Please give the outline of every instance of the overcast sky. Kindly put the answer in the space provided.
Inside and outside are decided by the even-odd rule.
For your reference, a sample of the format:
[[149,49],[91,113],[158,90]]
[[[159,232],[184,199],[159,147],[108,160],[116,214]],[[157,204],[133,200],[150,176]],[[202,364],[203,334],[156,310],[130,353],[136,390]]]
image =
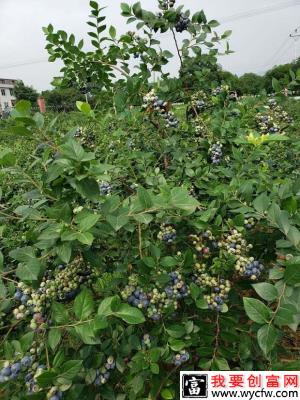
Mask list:
[[[183,4],[194,12],[201,9],[205,11],[209,19],[217,19],[223,22],[220,29],[233,29],[233,34],[230,40],[231,48],[236,52],[232,55],[223,57],[219,60],[224,68],[238,74],[252,71],[262,73],[273,65],[291,61],[295,54],[294,40],[289,38],[289,34],[296,28],[300,26],[300,0],[177,0],[177,4]],[[61,29],[74,33],[77,39],[86,38],[89,4],[89,0],[0,0],[0,78],[11,78],[20,79],[40,90],[48,89],[53,76],[59,75],[59,63],[53,63],[41,62],[47,59],[47,53],[44,49],[45,43],[42,28],[51,22],[56,29]],[[120,16],[120,0],[99,0],[100,6],[107,6],[106,14],[108,18],[107,24],[116,26],[119,33],[123,33],[130,29],[133,30],[134,25],[126,26],[126,20]],[[142,5],[146,8],[153,10],[157,9],[157,0],[141,0]],[[169,36],[162,35],[163,48],[170,46]],[[170,72],[176,72],[177,62],[173,61]],[[300,40],[296,49],[298,58],[300,55]],[[38,63],[27,65],[19,65],[37,61]],[[251,16],[245,19],[247,11]],[[126,2],[133,4],[132,0]],[[258,10],[265,11],[260,14]]]

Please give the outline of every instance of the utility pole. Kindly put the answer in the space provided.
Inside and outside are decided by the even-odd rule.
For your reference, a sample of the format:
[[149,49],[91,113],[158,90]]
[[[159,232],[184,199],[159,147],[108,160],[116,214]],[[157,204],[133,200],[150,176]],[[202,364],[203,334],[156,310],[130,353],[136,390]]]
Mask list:
[[300,33],[299,28],[296,28],[289,36],[294,39],[294,59],[296,62],[297,58],[297,41],[299,37],[300,39]]

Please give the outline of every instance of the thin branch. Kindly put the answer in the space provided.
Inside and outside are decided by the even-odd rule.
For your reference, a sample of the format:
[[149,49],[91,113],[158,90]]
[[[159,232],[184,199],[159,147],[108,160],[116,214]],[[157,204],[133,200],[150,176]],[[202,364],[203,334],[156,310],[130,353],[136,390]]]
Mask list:
[[125,71],[119,67],[115,65],[107,63],[100,61],[92,61],[92,62],[101,64],[107,66],[108,66],[116,70],[126,77],[129,78],[130,78],[130,75]]
[[218,311],[216,321],[216,330],[215,343],[213,356],[212,361],[214,361],[216,357],[219,346],[220,327],[220,323],[219,318],[220,316]]
[[176,35],[173,28],[171,29],[173,36],[174,40],[177,51],[177,53],[179,57],[181,65],[182,68],[183,64],[182,56],[181,56],[179,47],[176,37]]
[[142,236],[141,225],[139,222],[138,227],[138,231],[139,247],[139,254],[141,259],[143,258],[142,247]]

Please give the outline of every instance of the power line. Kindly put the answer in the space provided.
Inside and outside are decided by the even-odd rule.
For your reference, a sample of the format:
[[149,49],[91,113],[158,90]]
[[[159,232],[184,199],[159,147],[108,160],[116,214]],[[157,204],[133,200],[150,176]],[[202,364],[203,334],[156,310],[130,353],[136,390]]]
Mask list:
[[289,50],[291,46],[291,41],[290,43],[289,38],[285,38],[283,42],[278,49],[267,61],[264,65],[263,67],[267,67],[275,62],[284,55],[285,55],[288,50]]
[[[245,12],[238,13],[224,18],[220,20],[221,23],[225,23],[239,20],[247,18],[254,17],[258,15],[265,14],[270,12],[277,11],[287,8],[296,6],[300,6],[300,0],[290,0],[287,2],[286,0],[278,3],[274,5],[262,7]],[[8,69],[44,63],[49,61],[46,59],[37,59],[39,60],[27,61],[23,61],[19,63],[15,64],[7,65],[0,65],[0,69]],[[272,58],[277,56],[277,54],[281,51],[281,47],[283,47],[286,43],[284,42],[283,44],[275,54]],[[300,34],[292,35],[291,33],[290,37],[299,38]],[[297,33],[300,28],[300,26],[293,31]],[[270,64],[265,64],[268,65]]]
[[258,15],[265,14],[270,12],[282,10],[283,9],[300,5],[300,0],[289,0],[288,2],[286,1],[282,1],[273,5],[269,6],[262,7],[244,12],[238,13],[224,18],[219,22],[223,23],[226,23],[234,21],[251,17],[254,17]]
[[0,66],[0,69],[6,69],[15,68],[17,67],[30,65],[42,63],[48,62],[48,60],[46,59],[38,59],[40,60],[29,61],[25,61],[17,64],[7,65]]

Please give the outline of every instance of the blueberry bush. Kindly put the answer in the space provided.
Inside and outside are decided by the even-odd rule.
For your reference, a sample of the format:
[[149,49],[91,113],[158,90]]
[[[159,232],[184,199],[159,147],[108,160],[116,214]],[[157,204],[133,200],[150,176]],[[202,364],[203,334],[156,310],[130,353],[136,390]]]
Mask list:
[[[192,15],[173,1],[160,0],[156,14],[143,9],[140,3],[122,5],[122,14],[137,30],[118,37],[115,27],[107,28],[97,1],[90,1],[93,51],[84,51],[84,43],[50,25],[44,29],[51,61],[62,59],[62,77],[54,79],[57,85],[76,85],[89,94],[100,87],[111,94],[112,104],[92,109],[89,103],[77,101],[78,112],[65,117],[33,113],[27,101],[18,102],[9,120],[1,122],[0,173],[1,192],[0,215],[1,252],[0,257],[0,397],[4,399],[109,399],[177,399],[179,370],[295,370],[299,369],[300,227],[299,127],[297,117],[285,110],[295,110],[295,100],[285,99],[280,83],[274,80],[274,97],[239,97],[224,82],[206,82],[201,91],[182,86],[181,77],[170,81],[164,67],[174,54],[160,48],[159,35],[171,34],[182,66],[196,62],[202,54],[213,62],[230,32],[216,34],[217,21],[207,21],[203,10]],[[174,105],[170,100],[178,87],[183,92],[184,104]],[[206,74],[195,68],[195,78],[201,84]],[[153,84],[150,78],[154,71],[160,74],[159,84]],[[296,74],[291,77],[291,87],[300,84]]]

